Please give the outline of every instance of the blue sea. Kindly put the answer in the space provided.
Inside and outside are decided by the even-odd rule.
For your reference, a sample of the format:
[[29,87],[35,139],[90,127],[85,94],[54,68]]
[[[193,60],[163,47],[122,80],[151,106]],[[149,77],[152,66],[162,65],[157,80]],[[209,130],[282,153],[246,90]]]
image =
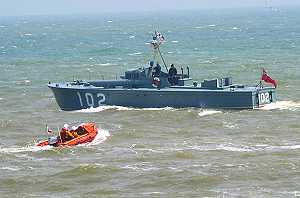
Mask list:
[[[107,13],[91,15],[31,16],[0,17],[0,110],[0,197],[171,197],[300,197],[300,38],[299,8],[280,8],[276,9],[254,8],[252,9],[234,9],[125,13]],[[241,111],[191,108],[180,109],[168,108],[138,109],[134,108],[109,106],[70,112],[60,110],[51,91],[47,87],[48,82],[63,82],[78,79],[114,79],[128,69],[147,65],[153,56],[149,43],[155,30],[161,31],[166,40],[160,48],[168,64],[174,63],[178,68],[189,66],[193,80],[198,81],[219,77],[231,76],[234,83],[258,84],[262,68],[266,69],[269,75],[278,82],[277,95],[277,102],[259,109]],[[46,124],[56,131],[66,123],[74,126],[84,122],[95,122],[103,132],[90,144],[69,148],[36,148],[35,143],[48,137],[45,131]]]

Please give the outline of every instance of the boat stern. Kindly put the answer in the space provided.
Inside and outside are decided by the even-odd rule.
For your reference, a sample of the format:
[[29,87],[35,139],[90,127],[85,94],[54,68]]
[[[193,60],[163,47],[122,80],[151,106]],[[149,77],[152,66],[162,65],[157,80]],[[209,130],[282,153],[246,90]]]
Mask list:
[[252,97],[253,103],[253,107],[256,108],[262,107],[266,105],[271,103],[276,102],[276,89],[271,87],[266,87],[262,88],[258,88],[255,93],[254,91]]

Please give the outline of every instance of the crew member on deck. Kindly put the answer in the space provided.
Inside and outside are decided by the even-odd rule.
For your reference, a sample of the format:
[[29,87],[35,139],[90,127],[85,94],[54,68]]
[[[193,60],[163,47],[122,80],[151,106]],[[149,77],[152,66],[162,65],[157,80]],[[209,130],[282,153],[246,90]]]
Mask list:
[[171,64],[171,66],[168,73],[169,73],[169,81],[171,85],[175,85],[177,84],[177,80],[178,80],[176,76],[177,74],[177,70],[174,65],[175,64]]
[[149,65],[150,63],[150,65],[148,69],[147,77],[148,75],[149,79],[152,75],[153,68],[154,64],[154,61],[150,61]]
[[154,77],[159,77],[161,72],[161,66],[159,64],[158,62],[154,68],[154,73],[151,75]]

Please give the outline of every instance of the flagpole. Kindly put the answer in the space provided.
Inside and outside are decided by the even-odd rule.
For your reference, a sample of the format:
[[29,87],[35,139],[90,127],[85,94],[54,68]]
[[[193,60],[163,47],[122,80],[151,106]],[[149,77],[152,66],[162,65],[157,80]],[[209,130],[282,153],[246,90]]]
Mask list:
[[48,129],[49,131],[48,125],[46,122],[46,132],[49,137],[49,132]]
[[168,72],[168,68],[163,57],[159,48],[159,45],[158,48],[157,48],[161,58],[165,67],[167,72]]

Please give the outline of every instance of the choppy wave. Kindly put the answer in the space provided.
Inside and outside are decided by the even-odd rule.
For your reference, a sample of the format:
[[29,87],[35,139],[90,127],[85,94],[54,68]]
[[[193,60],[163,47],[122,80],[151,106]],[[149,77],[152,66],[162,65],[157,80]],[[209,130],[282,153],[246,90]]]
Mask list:
[[160,111],[162,110],[173,111],[177,109],[171,107],[155,108],[134,108],[130,107],[116,106],[98,106],[100,107],[93,108],[93,107],[91,108],[79,110],[74,111],[74,112],[87,113],[93,113],[100,112],[108,110],[126,111]]
[[2,148],[0,146],[0,153],[17,153],[30,152],[34,152],[46,150],[50,150],[54,148],[51,146],[37,147],[39,146],[26,146],[24,147],[18,147]]
[[238,128],[238,125],[230,122],[223,121],[223,126],[230,129]]
[[206,152],[207,151],[219,151],[240,152],[279,152],[289,150],[295,150],[300,149],[300,145],[275,145],[277,146],[264,144],[265,145],[254,145],[250,146],[246,145],[237,145],[229,143],[227,144],[218,144],[198,145],[194,145],[183,147],[177,147],[161,149],[161,151],[165,152],[168,151],[172,151],[181,152],[191,150],[202,151]]
[[288,101],[277,101],[277,102],[264,105],[264,106],[257,109],[266,110],[272,110],[276,109],[283,110],[288,110],[295,111],[299,109],[300,107],[300,102]]
[[221,150],[235,152],[274,152],[288,150],[293,150],[300,149],[300,145],[284,145],[280,146],[264,145],[245,146],[239,145],[227,144],[229,145],[223,144],[219,144],[221,145],[217,145],[215,149],[217,150]]
[[110,63],[103,63],[99,64],[99,66],[114,66],[116,64]]
[[137,52],[135,53],[127,54],[131,56],[139,55],[143,54],[141,52]]
[[241,30],[241,29],[237,27],[234,27],[231,29],[236,30]]
[[131,164],[133,165],[128,165],[121,167],[124,169],[138,170],[147,171],[153,171],[161,169],[157,167],[155,167],[149,163],[145,162],[140,162],[142,163]]
[[215,114],[220,113],[222,113],[222,111],[212,110],[203,110],[197,114],[201,117]]
[[24,80],[20,81],[16,81],[15,83],[18,85],[22,85],[27,84],[31,82],[30,80]]
[[17,171],[21,169],[17,167],[0,167],[0,170],[4,170],[13,171]]

